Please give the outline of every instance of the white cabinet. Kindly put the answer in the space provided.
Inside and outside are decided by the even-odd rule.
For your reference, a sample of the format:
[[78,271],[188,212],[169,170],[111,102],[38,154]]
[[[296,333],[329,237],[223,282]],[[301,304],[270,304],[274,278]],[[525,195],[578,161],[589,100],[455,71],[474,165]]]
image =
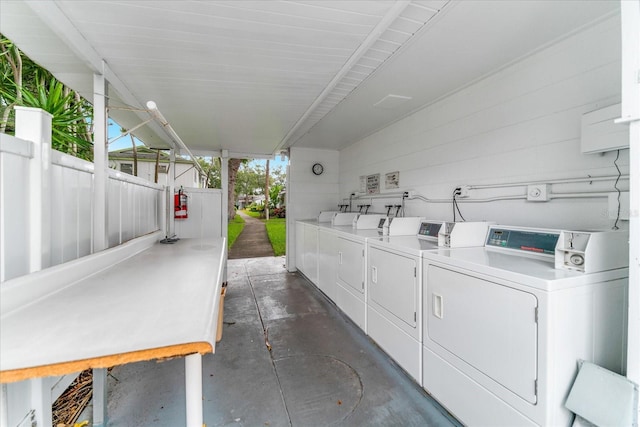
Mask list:
[[318,228],[318,288],[330,299],[335,302],[336,298],[338,259],[338,251],[337,247],[338,239],[334,231],[323,228]]

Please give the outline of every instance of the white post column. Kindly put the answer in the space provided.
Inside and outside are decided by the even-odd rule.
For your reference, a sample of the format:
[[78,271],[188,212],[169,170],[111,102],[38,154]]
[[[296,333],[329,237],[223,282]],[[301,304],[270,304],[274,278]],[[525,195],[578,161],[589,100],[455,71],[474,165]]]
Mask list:
[[176,162],[176,149],[173,147],[170,151],[170,162],[169,187],[169,205],[167,213],[169,220],[168,222],[169,226],[169,231],[168,236],[171,237],[175,235],[175,202],[175,196]]
[[[93,108],[94,150],[93,210],[93,254],[108,248],[107,227],[107,182],[108,176],[107,149],[108,145],[107,130],[107,82],[103,74],[94,74],[93,84],[94,88]],[[93,412],[94,425],[106,425],[107,415],[106,392],[106,369],[95,369],[93,373],[93,391],[94,395]]]
[[[228,215],[229,193],[229,154],[228,150],[221,150],[221,187],[222,191],[221,204],[222,213],[221,218],[221,231],[222,237],[226,239],[227,249],[228,252]],[[225,261],[222,279],[223,283],[227,283],[227,265]]]
[[107,368],[97,368],[93,370],[93,385],[92,383],[93,391],[93,427],[102,427],[107,425]]
[[33,156],[30,162],[29,197],[29,249],[30,253],[29,266],[29,272],[35,272],[50,266],[51,260],[51,220],[50,216],[51,206],[50,188],[51,172],[51,147],[52,115],[40,109],[24,107],[15,107],[16,113],[16,137],[33,142]]
[[203,427],[203,409],[202,376],[202,356],[197,353],[185,356],[185,378],[186,400],[186,427]]
[[93,108],[94,150],[93,215],[93,252],[95,253],[108,248],[107,231],[107,114],[106,110],[107,106],[107,83],[104,75],[94,74],[93,84],[94,90]]
[[52,426],[53,421],[52,418],[52,406],[51,385],[49,381],[49,377],[41,377],[39,378],[33,378],[29,380],[31,389],[31,406],[35,411],[36,426]]
[[228,211],[229,195],[228,197],[229,189],[229,154],[228,150],[222,150],[221,155],[221,187],[222,191],[221,210],[222,208],[221,223],[222,237],[228,238]]
[[[622,114],[619,122],[628,123],[629,128],[630,144],[630,193],[629,238],[630,242],[629,279],[628,343],[627,348],[627,377],[636,383],[640,383],[640,0],[625,0],[621,2],[622,78]],[[640,407],[635,408],[640,418]]]

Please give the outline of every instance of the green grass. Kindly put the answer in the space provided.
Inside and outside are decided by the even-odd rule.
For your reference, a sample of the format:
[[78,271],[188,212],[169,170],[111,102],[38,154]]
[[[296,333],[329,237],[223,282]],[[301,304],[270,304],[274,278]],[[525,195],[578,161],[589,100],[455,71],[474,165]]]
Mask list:
[[238,215],[236,215],[233,220],[228,222],[228,248],[230,249],[242,231],[244,227],[245,223],[244,219]]
[[244,209],[243,212],[244,213],[254,218],[261,219],[261,212],[252,211],[247,209]]
[[267,221],[265,221],[267,233],[274,251],[274,256],[280,256],[285,254],[286,250],[286,218],[274,218]]

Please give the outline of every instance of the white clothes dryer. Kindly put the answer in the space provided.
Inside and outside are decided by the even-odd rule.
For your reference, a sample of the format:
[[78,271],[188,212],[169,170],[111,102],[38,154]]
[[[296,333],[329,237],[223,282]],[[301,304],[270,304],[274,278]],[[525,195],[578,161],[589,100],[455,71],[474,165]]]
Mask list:
[[615,268],[590,274],[573,270],[555,268],[556,247],[561,231],[492,226],[489,231],[484,248],[440,249],[423,253],[423,387],[465,425],[511,426],[516,425],[569,425],[573,416],[563,405],[576,373],[579,359],[590,361],[618,373],[624,373],[625,362],[628,268]]

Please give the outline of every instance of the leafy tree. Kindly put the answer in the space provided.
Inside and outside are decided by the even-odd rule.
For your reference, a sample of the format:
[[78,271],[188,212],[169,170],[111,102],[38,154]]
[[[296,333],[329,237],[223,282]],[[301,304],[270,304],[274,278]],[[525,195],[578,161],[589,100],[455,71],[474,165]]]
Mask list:
[[235,192],[236,197],[243,194],[246,195],[255,195],[264,193],[265,174],[265,170],[261,165],[257,164],[252,165],[247,162],[241,166],[237,173]]
[[237,176],[239,169],[242,164],[247,164],[249,160],[243,159],[228,159],[228,172],[229,176],[228,189],[228,215],[229,221],[232,221],[235,216],[236,212],[235,205],[235,191]]
[[212,158],[210,161],[204,158],[200,157],[196,159],[200,165],[207,175],[206,176],[206,184],[207,188],[221,188],[221,167],[220,158]]
[[269,209],[275,209],[277,206],[279,199],[278,197],[283,188],[283,186],[279,184],[275,184],[270,188],[269,193]]
[[71,90],[21,52],[10,40],[0,34],[0,131],[13,134],[15,130],[15,121],[14,106],[23,106],[39,108],[52,114],[52,147],[57,150],[89,160],[92,158],[92,129],[91,125],[92,107],[90,103],[82,98],[77,92]]

